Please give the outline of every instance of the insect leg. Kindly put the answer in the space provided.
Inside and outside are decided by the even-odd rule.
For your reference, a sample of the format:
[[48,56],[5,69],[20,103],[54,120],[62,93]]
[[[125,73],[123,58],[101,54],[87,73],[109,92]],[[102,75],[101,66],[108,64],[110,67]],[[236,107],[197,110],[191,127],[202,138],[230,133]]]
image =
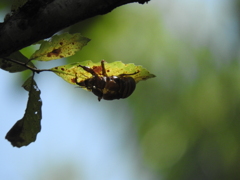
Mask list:
[[105,61],[103,59],[101,62],[102,72],[103,76],[109,77],[108,76],[106,72],[106,70],[104,64]]
[[84,69],[86,71],[90,73],[95,76],[98,76],[94,70],[86,66],[78,65],[78,67],[80,67]]
[[130,75],[134,75],[140,72],[139,71],[129,74],[123,74],[117,75],[121,77],[122,77]]

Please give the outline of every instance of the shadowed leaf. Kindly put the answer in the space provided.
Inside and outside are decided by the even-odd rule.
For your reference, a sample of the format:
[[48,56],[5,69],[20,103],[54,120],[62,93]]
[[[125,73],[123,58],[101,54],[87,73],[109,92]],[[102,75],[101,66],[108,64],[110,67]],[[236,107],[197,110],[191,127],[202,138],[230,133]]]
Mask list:
[[63,33],[65,34],[58,35],[54,35],[51,39],[50,41],[39,41],[40,45],[41,43],[40,49],[35,52],[31,57],[30,59],[38,60],[43,61],[48,61],[62,58],[67,57],[74,55],[77,51],[81,50],[83,46],[84,46],[91,40],[87,38],[80,35],[79,33],[73,34]]
[[[0,68],[7,71],[12,73],[16,72],[20,72],[29,69],[24,66],[17,64],[8,60],[7,60],[0,58]],[[21,52],[17,51],[15,52],[9,56],[8,57],[8,58],[13,59],[20,62],[25,63],[27,63],[29,61],[28,58],[25,57]],[[34,63],[29,62],[28,65],[32,67],[36,67],[32,64]]]
[[16,122],[14,126],[10,129],[5,138],[9,141],[10,141],[13,146],[19,147],[26,146],[32,142],[34,142],[36,139],[37,134],[41,131],[41,126],[40,122],[42,117],[41,113],[41,109],[42,103],[40,96],[40,91],[37,86],[32,76],[23,84],[23,88],[27,91],[29,91],[29,97],[26,110],[24,115],[22,119]]

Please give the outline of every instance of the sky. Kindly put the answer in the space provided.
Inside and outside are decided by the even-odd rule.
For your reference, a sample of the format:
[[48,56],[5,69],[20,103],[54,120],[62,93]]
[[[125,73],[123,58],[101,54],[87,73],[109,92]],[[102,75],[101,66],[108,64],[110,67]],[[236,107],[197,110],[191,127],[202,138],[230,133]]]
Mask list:
[[[0,71],[2,87],[0,89],[1,100],[0,129],[0,142],[1,152],[0,157],[2,165],[0,171],[0,179],[23,180],[33,179],[38,180],[54,179],[59,180],[65,179],[100,180],[153,180],[157,179],[153,170],[144,165],[139,148],[138,139],[133,121],[133,115],[129,107],[128,99],[111,101],[104,101],[98,102],[97,97],[90,93],[67,83],[52,73],[43,73],[36,76],[36,81],[41,91],[41,97],[43,102],[42,113],[42,129],[35,142],[26,147],[18,148],[13,148],[9,142],[3,138],[17,120],[21,119],[24,113],[26,106],[28,94],[21,86],[24,81],[19,82],[18,74],[11,74],[4,71]],[[207,0],[203,1],[197,0],[184,0],[180,2],[175,0],[165,0],[161,1],[157,0],[148,2],[148,6],[159,7],[159,15],[162,15],[165,26],[174,34],[181,36],[186,32],[186,26],[195,21],[186,21],[187,15],[195,13],[191,9],[200,4],[204,6],[206,11],[210,13],[206,16],[203,12],[202,16],[210,22],[215,22],[214,13],[219,13],[220,9],[225,5],[227,1],[213,0]],[[203,31],[211,34],[213,28],[209,27]],[[57,66],[58,62],[51,62],[51,67]],[[176,11],[179,6],[184,9]],[[186,13],[180,16],[180,12]],[[169,23],[174,21],[179,23]]]

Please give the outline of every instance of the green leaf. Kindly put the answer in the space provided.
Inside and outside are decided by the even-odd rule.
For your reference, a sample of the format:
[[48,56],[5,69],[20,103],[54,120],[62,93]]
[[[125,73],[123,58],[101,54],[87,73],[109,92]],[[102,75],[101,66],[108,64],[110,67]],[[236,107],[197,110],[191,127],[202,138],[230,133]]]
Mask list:
[[11,129],[10,129],[5,138],[9,141],[10,141],[13,146],[19,147],[26,146],[32,142],[34,142],[36,139],[37,134],[41,131],[41,126],[40,122],[42,117],[41,113],[41,109],[42,103],[40,96],[40,91],[37,86],[37,85],[32,76],[23,84],[23,88],[27,91],[29,91],[29,97],[26,110],[24,115],[22,119],[17,121]]
[[[16,72],[20,72],[29,69],[24,66],[2,58],[0,58],[0,68],[7,71],[12,73]],[[7,57],[9,58],[19,62],[26,63],[29,61],[28,58],[23,55],[20,51],[17,51],[13,53],[9,56]],[[34,67],[36,67],[32,64],[34,63],[29,62],[28,65]]]
[[[80,67],[78,67],[79,65],[86,66],[94,70],[98,75],[102,76],[102,71],[101,62],[95,63],[90,60],[87,61],[74,63],[56,67],[52,68],[51,70],[59,76],[69,83],[72,84],[76,85],[76,78],[78,83],[83,81],[92,77],[92,74],[91,74]],[[127,64],[125,64],[120,61],[115,61],[117,62],[108,63],[106,62],[104,63],[106,71],[108,76],[117,76],[123,74],[133,74],[128,76],[134,78],[135,82],[137,83],[142,80],[144,80],[155,77],[155,75],[149,73],[146,69],[141,66],[132,64],[133,63]],[[85,89],[87,88],[82,87]]]
[[31,57],[30,59],[33,59],[43,61],[48,61],[62,58],[67,57],[74,55],[77,51],[81,50],[83,46],[84,46],[91,40],[87,38],[80,35],[79,33],[73,34],[63,33],[65,34],[58,35],[54,35],[51,39],[50,41],[39,41],[39,43],[41,43],[40,49],[35,52]]

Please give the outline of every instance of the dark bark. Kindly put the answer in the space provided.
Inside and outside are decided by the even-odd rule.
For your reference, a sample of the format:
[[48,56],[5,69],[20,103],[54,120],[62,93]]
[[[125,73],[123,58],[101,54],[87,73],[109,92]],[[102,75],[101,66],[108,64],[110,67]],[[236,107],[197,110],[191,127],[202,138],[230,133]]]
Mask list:
[[4,23],[0,24],[0,57],[4,57],[14,52],[32,44],[42,39],[50,37],[55,33],[69,26],[86,19],[99,15],[105,14],[122,5],[135,2],[142,4],[151,0],[30,0],[16,12],[8,19]]

